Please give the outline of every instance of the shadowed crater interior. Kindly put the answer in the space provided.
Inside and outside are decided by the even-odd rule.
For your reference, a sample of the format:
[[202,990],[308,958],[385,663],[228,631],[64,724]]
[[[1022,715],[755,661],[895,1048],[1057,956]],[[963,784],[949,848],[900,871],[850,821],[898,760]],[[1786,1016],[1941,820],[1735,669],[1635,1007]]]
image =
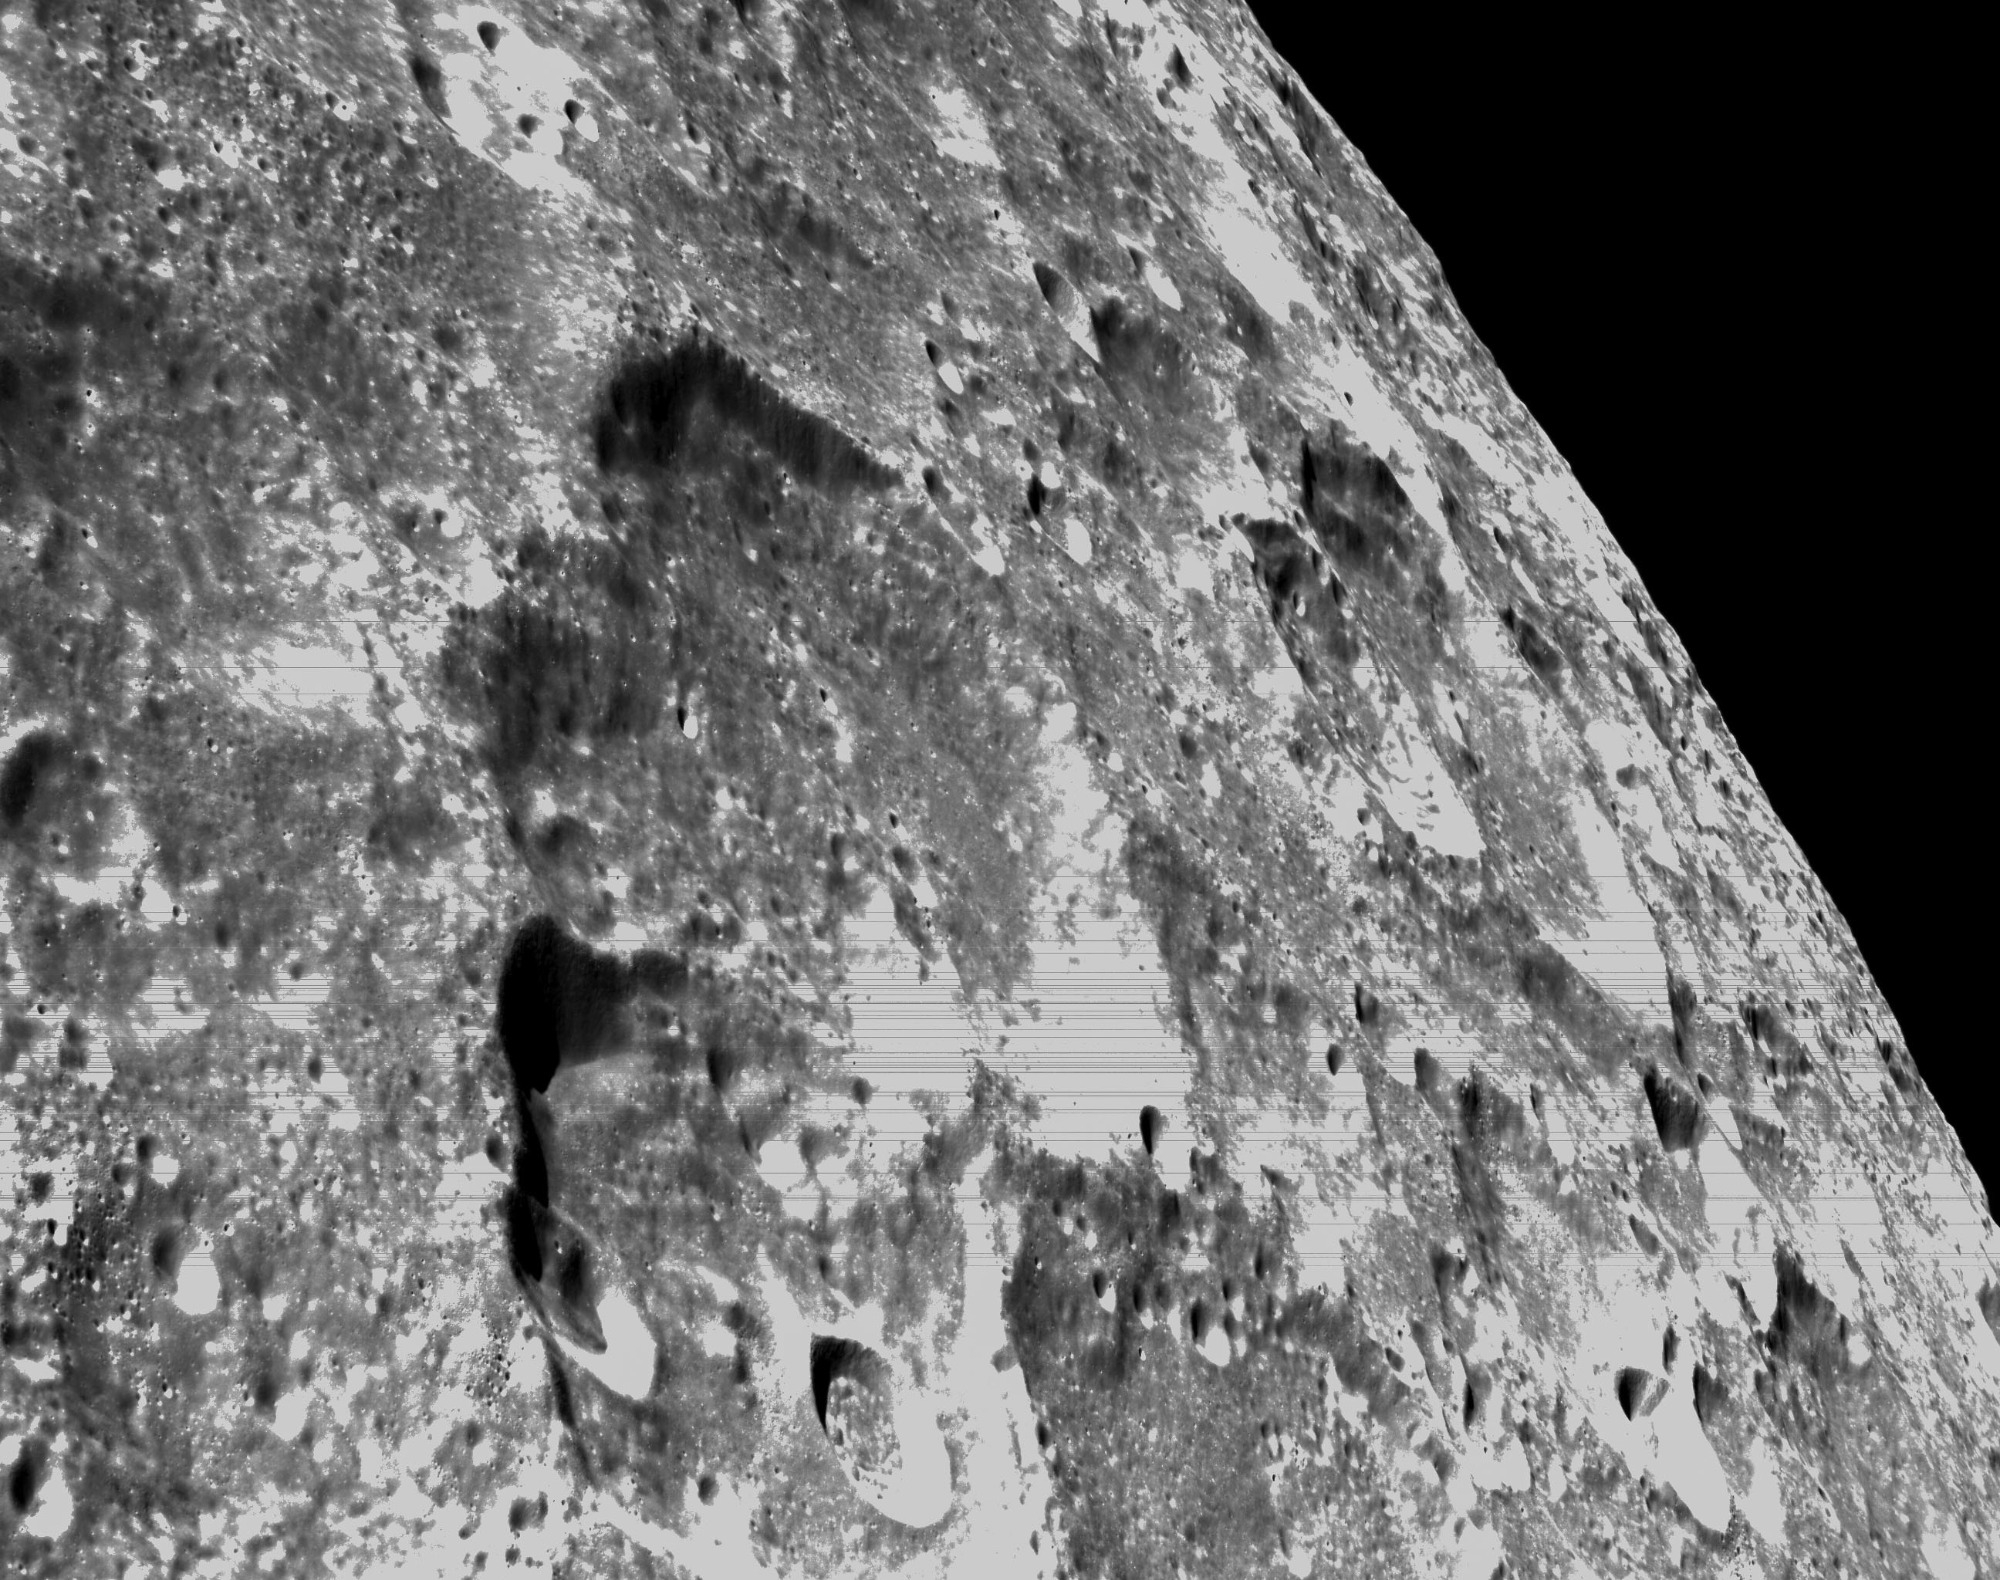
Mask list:
[[[617,1044],[633,975],[625,965],[574,937],[549,915],[536,915],[521,925],[508,947],[497,986],[497,1034],[512,1078],[520,1132],[507,1208],[509,1249],[521,1277],[532,1286],[547,1284],[545,1310],[587,1312],[594,1303],[589,1297],[589,1251],[583,1234],[554,1212],[549,1197],[549,1155],[555,1143],[553,1114],[541,1096],[563,1063],[590,1062]],[[580,1322],[579,1341],[600,1348],[603,1341],[592,1320]]]

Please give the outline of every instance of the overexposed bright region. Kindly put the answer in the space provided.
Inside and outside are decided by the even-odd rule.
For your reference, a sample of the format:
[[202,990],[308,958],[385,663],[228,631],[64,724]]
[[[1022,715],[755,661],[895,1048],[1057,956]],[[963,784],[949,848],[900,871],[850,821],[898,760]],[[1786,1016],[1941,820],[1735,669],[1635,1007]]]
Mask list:
[[[520,186],[532,190],[580,195],[585,189],[562,164],[565,131],[594,142],[599,128],[587,105],[572,99],[572,86],[583,77],[575,62],[558,50],[535,44],[510,20],[489,8],[473,6],[438,15],[439,32],[456,44],[441,61],[449,129],[464,148],[501,169]],[[490,49],[478,31],[482,24],[497,30]],[[578,117],[572,122],[565,106],[577,102]]]
[[251,648],[232,661],[239,700],[277,714],[320,706],[334,706],[357,720],[366,720],[374,687],[374,671],[358,647],[321,643],[266,643]]
[[1289,254],[1255,190],[1238,154],[1222,131],[1221,118],[1230,115],[1219,92],[1220,74],[1207,52],[1190,37],[1174,38],[1153,13],[1119,2],[1107,8],[1107,15],[1128,10],[1135,14],[1122,23],[1140,43],[1134,72],[1151,87],[1169,76],[1168,59],[1176,47],[1189,77],[1157,111],[1172,132],[1191,150],[1213,166],[1214,172],[1199,223],[1227,270],[1278,324],[1288,323],[1294,302],[1318,310],[1316,295]]
[[257,1005],[280,1030],[303,1032],[310,1030],[315,1022],[317,1011],[325,1005],[331,996],[333,981],[331,974],[323,971],[301,971],[296,977],[288,969],[278,972],[271,993]]
[[1459,1535],[1454,1555],[1453,1580],[1489,1580],[1505,1561],[1505,1548],[1499,1532],[1492,1527],[1479,1525],[1468,1521]]
[[1384,1072],[1405,1085],[1414,1086],[1416,1078],[1416,1053],[1420,1048],[1438,1063],[1447,1084],[1455,1085],[1470,1075],[1474,1059],[1483,1047],[1477,1035],[1443,1016],[1413,1012],[1384,1039],[1382,1055]]
[[54,1463],[42,1484],[36,1489],[34,1501],[28,1513],[18,1527],[22,1534],[30,1538],[54,1542],[67,1533],[74,1519],[75,1503],[64,1467]]
[[[16,1191],[22,1187],[27,1170],[21,1146],[21,1126],[16,1104],[12,1101],[0,1102],[0,1200],[14,1201]],[[0,1243],[11,1237],[12,1225],[0,1220]]]
[[[1663,1335],[1670,1322],[1681,1333],[1697,1331],[1702,1298],[1693,1279],[1677,1274],[1664,1290],[1656,1287],[1651,1269],[1622,1257],[1597,1264],[1598,1286],[1589,1299],[1592,1310],[1578,1329],[1583,1345],[1575,1367],[1584,1411],[1601,1439],[1621,1455],[1634,1476],[1647,1473],[1672,1486],[1698,1522],[1713,1531],[1726,1530],[1731,1516],[1731,1494],[1722,1466],[1693,1406],[1691,1353],[1684,1343],[1663,1376]],[[1628,1367],[1644,1376],[1629,1420],[1618,1396],[1619,1376]]]
[[1654,1441],[1655,1469],[1659,1478],[1671,1485],[1698,1522],[1717,1533],[1728,1528],[1732,1499],[1722,1467],[1694,1408],[1691,1373],[1672,1377],[1672,1386],[1651,1417]]
[[1704,1189],[1706,1218],[1720,1268],[1739,1283],[1759,1321],[1769,1320],[1777,1294],[1775,1265],[1776,1235],[1770,1204],[1748,1174],[1739,1155],[1740,1139],[1732,1116],[1719,1105],[1710,1111],[1717,1129],[1701,1141],[1696,1154]]
[[753,1162],[764,1183],[778,1194],[787,1216],[808,1223],[816,1218],[826,1194],[814,1170],[809,1168],[799,1145],[795,1127],[788,1123],[781,1134],[767,1139],[753,1157]]
[[1660,948],[1651,911],[1635,889],[1627,868],[1623,844],[1588,794],[1579,792],[1570,797],[1571,821],[1597,896],[1596,914],[1585,918],[1580,931],[1552,931],[1547,939],[1572,965],[1644,1023],[1660,1024],[1668,1018],[1665,996],[1668,966]]
[[1786,1513],[1782,1491],[1770,1446],[1760,1437],[1752,1441],[1748,1453],[1751,1469],[1750,1483],[1741,1496],[1740,1505],[1750,1526],[1772,1546],[1782,1546],[1785,1540]]
[[1065,518],[1063,526],[1063,548],[1066,555],[1079,566],[1089,565],[1093,556],[1093,546],[1089,532],[1080,519],[1073,514]]
[[651,1392],[656,1364],[656,1343],[640,1312],[624,1292],[612,1289],[598,1302],[597,1313],[607,1346],[601,1354],[586,1351],[552,1328],[548,1333],[570,1362],[593,1376],[609,1390],[627,1399],[642,1400]]
[[[1298,1288],[1340,1290],[1344,1283],[1348,1251],[1362,1226],[1353,1213],[1351,1200],[1331,1173],[1324,1139],[1311,1135],[1298,1116],[1273,1110],[1241,1117],[1231,1126],[1226,1152],[1227,1167],[1256,1196],[1268,1197],[1289,1234],[1289,1265],[1296,1270]],[[1335,1125],[1354,1123],[1352,1111]]]
[[203,1316],[211,1314],[218,1308],[220,1297],[220,1281],[211,1241],[203,1238],[184,1256],[176,1275],[174,1303],[183,1312],[191,1316]]
[[1926,1524],[1921,1545],[1922,1554],[1935,1580],[1976,1580],[1977,1568],[1954,1521],[1949,1516],[1933,1511],[1931,1518]]
[[[945,1369],[946,1390],[965,1415],[960,1445],[968,1485],[963,1544],[974,1570],[1027,1577],[1047,1574],[1047,1561],[1036,1539],[1051,1490],[1045,1466],[1032,1448],[1036,1415],[1019,1360],[1012,1357],[1002,1305],[1007,1239],[999,1212],[977,1187],[993,1161],[990,1148],[966,1170],[971,1190],[960,1195],[967,1247],[963,1273],[963,1306],[956,1342]],[[1010,1356],[1004,1368],[995,1363],[1004,1353]]]
[[941,153],[959,162],[981,168],[998,169],[1001,163],[983,116],[962,88],[950,86],[928,90],[938,117],[938,128],[932,138]]
[[963,1096],[972,1057],[983,1048],[983,1039],[966,1012],[950,969],[931,970],[897,925],[892,894],[879,886],[861,913],[844,921],[841,938],[844,978],[841,997],[848,1013],[853,1045],[847,1054],[850,1066],[871,1084],[882,1103],[906,1102],[920,1093],[937,1093],[957,1103]]
[[1637,831],[1647,854],[1670,871],[1678,865],[1679,854],[1666,829],[1660,807],[1644,777],[1635,776],[1630,786],[1617,779],[1620,772],[1649,765],[1661,757],[1655,739],[1627,722],[1601,716],[1588,721],[1584,730],[1585,742],[1596,759],[1621,822]]
[[1397,691],[1395,702],[1387,701],[1391,688],[1373,661],[1365,658],[1355,665],[1354,675],[1375,701],[1385,723],[1376,753],[1359,768],[1387,814],[1402,831],[1415,834],[1421,845],[1440,854],[1472,860],[1484,851],[1484,841],[1475,817],[1437,756],[1407,691]]

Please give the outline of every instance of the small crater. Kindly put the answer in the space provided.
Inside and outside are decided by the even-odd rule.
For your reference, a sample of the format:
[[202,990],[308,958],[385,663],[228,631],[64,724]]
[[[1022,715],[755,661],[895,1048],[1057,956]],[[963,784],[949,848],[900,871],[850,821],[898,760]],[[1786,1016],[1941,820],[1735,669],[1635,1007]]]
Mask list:
[[1641,1413],[1652,1375],[1640,1367],[1626,1367],[1619,1371],[1616,1381],[1616,1390],[1619,1407],[1628,1420],[1635,1419]]
[[50,732],[35,729],[22,737],[0,766],[0,825],[11,831],[22,826],[27,820],[40,791],[46,789],[66,754],[61,739]]
[[1643,1084],[1662,1147],[1669,1152],[1693,1149],[1705,1130],[1706,1118],[1699,1096],[1654,1066],[1647,1069]]

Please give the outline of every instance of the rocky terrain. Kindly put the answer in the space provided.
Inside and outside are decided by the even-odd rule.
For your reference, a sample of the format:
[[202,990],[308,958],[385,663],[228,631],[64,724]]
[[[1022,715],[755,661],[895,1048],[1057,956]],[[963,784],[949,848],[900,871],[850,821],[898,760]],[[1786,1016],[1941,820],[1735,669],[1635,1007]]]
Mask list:
[[[587,0],[537,9],[39,0],[0,13],[0,1561],[9,1575],[1302,1576],[2000,1576],[2000,1251],[1985,1198],[1852,941],[1609,530],[1456,309],[1437,260],[1240,5],[1199,0]],[[1690,522],[1727,520],[1696,437],[1670,437],[1661,485],[1690,488]]]

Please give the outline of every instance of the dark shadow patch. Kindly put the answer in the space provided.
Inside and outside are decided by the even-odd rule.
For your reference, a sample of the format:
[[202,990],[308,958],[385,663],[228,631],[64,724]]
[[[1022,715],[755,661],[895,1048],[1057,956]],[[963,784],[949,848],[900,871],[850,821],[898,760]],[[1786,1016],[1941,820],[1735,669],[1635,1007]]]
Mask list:
[[1522,997],[1535,1007],[1559,1013],[1567,1013],[1581,987],[1577,973],[1569,961],[1551,945],[1538,941],[1522,948],[1516,968],[1517,985]]
[[1780,1247],[1773,1256],[1777,1275],[1777,1298],[1765,1339],[1775,1358],[1804,1364],[1824,1379],[1833,1375],[1844,1356],[1845,1324],[1833,1302],[1812,1281],[1800,1259],[1787,1247]]
[[571,936],[553,917],[538,914],[524,922],[514,935],[501,966],[497,992],[497,1033],[518,1093],[545,1091],[561,1063],[587,1062],[607,1052],[623,1028],[623,1011],[631,992],[631,972],[625,964]]
[[1279,66],[1266,66],[1266,76],[1284,109],[1302,151],[1322,180],[1334,180],[1338,139],[1309,92],[1290,70]]
[[36,1020],[20,1012],[10,1002],[0,1001],[0,1076],[13,1073],[21,1057],[32,1049],[37,1033],[38,1024]]
[[1124,392],[1149,397],[1177,411],[1185,404],[1193,388],[1195,360],[1183,343],[1153,315],[1131,306],[1114,294],[1103,299],[1090,313],[1090,324],[1107,379]]
[[1810,1074],[1813,1068],[1812,1056],[1791,1029],[1784,1014],[1775,1003],[1752,996],[1741,1005],[1741,1017],[1755,1045],[1765,1053],[1768,1074],[1790,1080]]
[[1907,1097],[1912,1094],[1917,1084],[1917,1075],[1907,1050],[1884,1039],[1878,1039],[1878,1052],[1884,1063],[1891,1080],[1899,1092]]
[[621,961],[593,950],[546,914],[531,917],[516,930],[501,964],[496,990],[496,1032],[512,1080],[519,1135],[505,1211],[507,1242],[512,1260],[532,1300],[548,1320],[583,1343],[603,1347],[593,1296],[582,1287],[589,1261],[586,1238],[555,1211],[550,1200],[550,1156],[555,1143],[555,1119],[543,1094],[564,1062],[584,1063],[602,1056],[620,1043],[629,1030],[626,1012],[633,974]]
[[450,111],[445,91],[443,71],[437,62],[427,53],[419,51],[410,54],[409,63],[412,80],[423,102],[439,119],[449,123]]
[[1674,724],[1670,702],[1661,695],[1650,670],[1636,660],[1628,660],[1625,665],[1626,675],[1649,726],[1655,737],[1671,756],[1676,749]]
[[1325,553],[1286,522],[1277,520],[1246,520],[1238,527],[1250,545],[1256,571],[1274,627],[1306,686],[1315,690],[1326,682],[1328,665],[1346,668],[1359,656],[1359,644],[1343,609],[1347,594]]
[[824,1430],[830,1392],[836,1379],[846,1378],[865,1388],[880,1388],[889,1381],[886,1361],[870,1347],[850,1339],[815,1334],[810,1346],[810,1377],[816,1412]]
[[8,1499],[16,1516],[25,1515],[32,1507],[46,1473],[47,1449],[42,1439],[31,1435],[26,1440],[14,1465],[9,1468],[7,1481]]
[[1147,1104],[1140,1112],[1140,1130],[1143,1147],[1149,1156],[1157,1155],[1164,1128],[1164,1120],[1159,1108]]
[[1691,983],[1670,970],[1668,980],[1668,999],[1672,1017],[1675,1053],[1684,1068],[1694,1069],[1696,1054],[1695,1038],[1698,1010],[1697,998]]
[[1608,1076],[1622,1069],[1635,1044],[1630,1017],[1614,1004],[1551,943],[1543,938],[1521,943],[1513,968],[1515,986],[1521,997],[1567,1033],[1577,1048],[1600,1073]]
[[563,1214],[518,1187],[507,1193],[506,1216],[508,1243],[514,1265],[533,1306],[553,1330],[591,1353],[603,1353],[608,1346],[598,1313],[600,1289],[596,1266],[597,1256],[586,1233]]
[[1466,1141],[1483,1150],[1513,1147],[1525,1135],[1525,1122],[1519,1103],[1475,1069],[1460,1082],[1458,1094],[1458,1119]]
[[671,646],[645,612],[628,612],[608,603],[590,620],[581,616],[568,592],[558,589],[539,602],[517,584],[485,610],[477,625],[461,623],[448,639],[444,662],[446,683],[478,687],[489,713],[488,753],[494,770],[503,776],[527,767],[553,742],[641,738],[660,726],[672,686],[662,682],[673,670]]
[[1304,437],[1300,449],[1300,483],[1303,506],[1317,533],[1338,565],[1395,586],[1417,562],[1416,542],[1411,531],[1414,507],[1387,464],[1335,421],[1322,438]]
[[1460,1204],[1473,1244],[1479,1255],[1484,1275],[1496,1283],[1502,1278],[1505,1265],[1504,1248],[1506,1206],[1498,1182],[1479,1149],[1460,1141],[1451,1146],[1451,1156],[1460,1194]]
[[1414,1078],[1417,1090],[1432,1101],[1434,1107],[1438,1106],[1444,1083],[1444,1073],[1442,1063],[1425,1047],[1418,1047],[1413,1055]]
[[1561,652],[1529,617],[1518,613],[1511,605],[1503,609],[1501,617],[1524,660],[1535,674],[1552,688],[1559,686],[1565,665]]
[[11,832],[27,822],[39,789],[44,787],[66,755],[65,745],[57,735],[44,730],[34,730],[22,737],[0,766],[0,826]]
[[718,426],[749,435],[798,480],[826,490],[858,485],[887,489],[898,480],[895,471],[828,419],[793,403],[743,359],[704,336],[690,336],[668,352],[635,358],[618,371],[607,385],[594,425],[597,460],[606,471],[705,465],[710,447],[702,441]]
[[1728,1404],[1729,1392],[1725,1384],[1703,1364],[1697,1363],[1693,1373],[1693,1404],[1698,1419],[1705,1428],[1711,1428]]
[[1983,1317],[1996,1339],[2000,1341],[2000,1284],[1990,1274],[1982,1283],[1977,1296],[1977,1301]]
[[690,976],[687,957],[679,950],[640,949],[632,955],[629,968],[631,984],[635,989],[669,1000],[678,998],[686,992]]
[[1745,1160],[1776,1166],[1782,1159],[1789,1128],[1781,1117],[1768,1117],[1740,1104],[1731,1106],[1744,1144]]
[[1055,266],[1037,260],[1033,265],[1033,271],[1037,284],[1046,304],[1066,326],[1080,318],[1082,314],[1081,298],[1065,274]]
[[1276,348],[1274,322],[1262,307],[1225,274],[1217,286],[1222,305],[1224,331],[1252,362],[1268,362]]
[[1190,984],[1214,972],[1220,965],[1222,949],[1240,940],[1240,922],[1220,899],[1211,870],[1172,824],[1142,809],[1131,820],[1124,849],[1124,865],[1135,894],[1147,907],[1168,973],[1169,990],[1178,1025],[1186,1036],[1198,1040],[1203,1036],[1193,1005]]
[[1692,1149],[1705,1130],[1706,1118],[1701,1102],[1695,1093],[1653,1066],[1646,1071],[1643,1084],[1662,1147],[1669,1152]]

